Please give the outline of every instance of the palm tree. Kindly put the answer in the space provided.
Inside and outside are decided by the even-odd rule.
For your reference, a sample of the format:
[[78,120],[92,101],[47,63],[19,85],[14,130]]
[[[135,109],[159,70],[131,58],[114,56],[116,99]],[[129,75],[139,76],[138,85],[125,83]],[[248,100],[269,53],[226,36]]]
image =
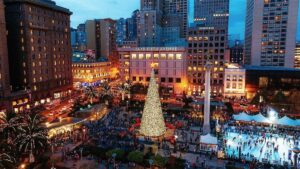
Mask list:
[[122,100],[123,102],[125,98],[125,94],[129,92],[130,91],[129,86],[125,83],[121,84],[118,86],[118,88],[122,95]]
[[19,128],[25,125],[22,121],[22,120],[21,116],[17,116],[16,114],[12,112],[7,112],[9,113],[6,113],[1,116],[0,117],[0,132],[2,132],[1,137],[0,139],[4,139],[8,142],[12,141],[11,138],[15,135],[17,135],[18,128]]
[[106,104],[108,104],[108,100],[112,98],[111,88],[107,82],[105,82],[101,85],[100,98],[101,98],[105,100]]
[[97,92],[92,86],[88,86],[87,88],[86,86],[85,93],[90,100],[90,103],[93,104],[93,99],[97,97]]
[[21,127],[21,132],[17,136],[16,140],[17,146],[19,151],[23,153],[29,153],[29,160],[30,162],[34,162],[34,155],[39,153],[47,147],[47,129],[43,126],[43,122],[38,114],[34,113],[30,114],[28,114],[24,115],[23,119],[26,124],[26,126]]
[[12,145],[8,144],[3,140],[0,144],[0,167],[1,169],[5,169],[14,168],[13,166],[15,165],[16,161],[15,157],[12,155],[14,151],[13,150]]

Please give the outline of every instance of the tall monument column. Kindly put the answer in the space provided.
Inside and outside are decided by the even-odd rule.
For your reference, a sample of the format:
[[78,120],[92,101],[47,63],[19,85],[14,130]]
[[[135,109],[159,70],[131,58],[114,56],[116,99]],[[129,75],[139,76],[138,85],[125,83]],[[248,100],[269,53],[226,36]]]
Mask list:
[[210,95],[211,87],[210,83],[211,79],[211,72],[212,64],[209,62],[207,62],[205,66],[206,69],[205,74],[205,91],[204,108],[204,117],[203,130],[203,134],[209,134],[210,132]]

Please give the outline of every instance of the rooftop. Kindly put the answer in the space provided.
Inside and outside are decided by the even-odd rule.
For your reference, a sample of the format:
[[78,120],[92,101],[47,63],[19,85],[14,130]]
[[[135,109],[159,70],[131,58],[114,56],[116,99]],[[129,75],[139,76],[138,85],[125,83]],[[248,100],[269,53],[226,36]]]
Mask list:
[[54,1],[50,0],[4,0],[4,2],[5,4],[10,3],[28,3],[44,7],[56,10],[62,12],[66,13],[70,15],[73,13],[68,9],[63,7],[58,6]]
[[132,51],[137,52],[141,52],[146,51],[150,52],[157,51],[185,51],[185,48],[183,47],[135,47],[133,48],[118,48],[118,51],[125,52],[129,51],[130,52]]
[[251,70],[266,71],[293,71],[300,72],[300,69],[292,68],[281,67],[265,66],[254,66],[246,65],[243,67],[247,70]]

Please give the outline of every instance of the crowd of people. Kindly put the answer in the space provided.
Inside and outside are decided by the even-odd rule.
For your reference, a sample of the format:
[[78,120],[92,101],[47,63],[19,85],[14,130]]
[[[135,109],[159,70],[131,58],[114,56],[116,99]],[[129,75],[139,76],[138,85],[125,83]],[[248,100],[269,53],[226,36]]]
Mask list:
[[238,159],[250,161],[257,161],[265,163],[287,165],[293,165],[294,161],[294,154],[292,150],[294,147],[298,147],[299,141],[299,132],[294,130],[291,134],[291,131],[287,129],[274,130],[274,129],[266,126],[262,127],[252,126],[243,126],[231,126],[226,128],[224,134],[225,152],[228,158],[234,159]]

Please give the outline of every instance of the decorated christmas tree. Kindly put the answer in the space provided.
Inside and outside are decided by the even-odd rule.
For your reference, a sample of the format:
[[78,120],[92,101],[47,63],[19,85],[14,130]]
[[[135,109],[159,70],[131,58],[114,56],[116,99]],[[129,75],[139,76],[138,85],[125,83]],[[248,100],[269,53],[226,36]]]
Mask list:
[[156,137],[164,135],[166,130],[165,128],[165,124],[161,106],[161,104],[158,90],[158,86],[155,79],[154,71],[152,71],[149,85],[144,108],[141,122],[140,133],[145,136],[150,137]]

